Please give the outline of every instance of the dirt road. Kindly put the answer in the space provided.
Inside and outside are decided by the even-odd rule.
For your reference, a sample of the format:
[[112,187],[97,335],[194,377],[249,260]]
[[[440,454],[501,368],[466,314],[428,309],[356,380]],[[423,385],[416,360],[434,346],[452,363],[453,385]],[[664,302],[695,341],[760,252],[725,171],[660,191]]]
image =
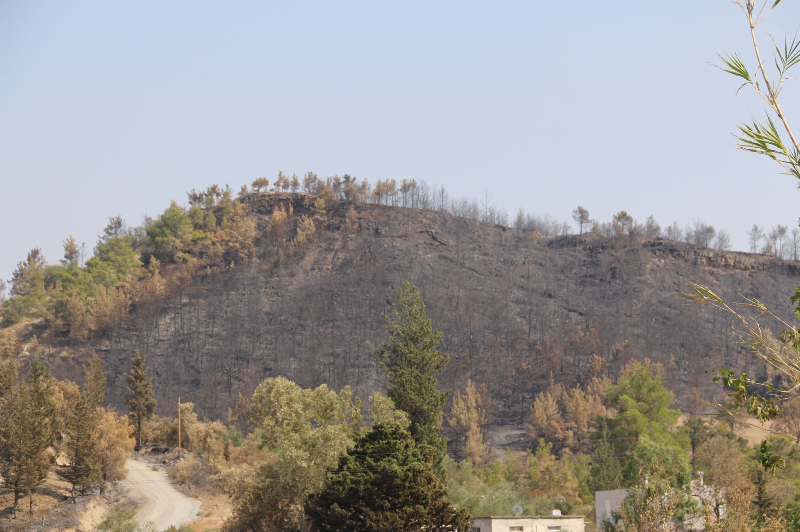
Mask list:
[[122,482],[122,486],[129,487],[128,495],[131,500],[137,504],[136,517],[141,523],[152,522],[156,531],[162,531],[171,526],[177,527],[195,520],[202,506],[201,502],[183,495],[174,488],[166,474],[162,471],[153,471],[150,465],[140,460],[128,460],[127,465],[129,472],[127,480]]

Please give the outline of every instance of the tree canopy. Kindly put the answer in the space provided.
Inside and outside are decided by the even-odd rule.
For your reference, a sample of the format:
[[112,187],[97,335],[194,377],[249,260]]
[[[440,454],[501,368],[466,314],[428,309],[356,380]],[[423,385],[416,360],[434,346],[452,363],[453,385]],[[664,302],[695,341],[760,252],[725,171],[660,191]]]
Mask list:
[[397,424],[379,424],[357,440],[355,447],[342,457],[336,470],[328,475],[328,481],[324,489],[310,500],[308,513],[315,530],[330,532],[345,530],[371,532],[467,530],[469,526],[469,513],[465,510],[456,510],[448,498],[446,486],[442,484],[425,452],[417,445],[409,432]]
[[674,398],[674,394],[663,386],[661,376],[654,373],[652,364],[633,362],[623,368],[618,384],[610,386],[607,392],[608,404],[618,412],[615,417],[607,417],[601,420],[600,437],[606,432],[618,454],[630,455],[644,434],[653,441],[684,449],[689,445],[688,438],[670,432],[670,428],[677,423],[681,411],[670,408]]
[[314,389],[305,389],[282,377],[267,379],[258,386],[252,398],[251,420],[256,426],[261,446],[272,454],[273,460],[260,465],[254,477],[246,478],[233,489],[234,506],[230,530],[274,530],[293,531],[301,528],[306,519],[304,507],[309,496],[319,491],[325,483],[327,471],[335,467],[341,455],[351,447],[361,424],[361,402],[353,400],[351,391],[347,387],[338,394],[324,385]]
[[384,315],[385,327],[390,336],[390,341],[384,343],[374,355],[381,369],[389,378],[387,394],[399,410],[406,412],[410,421],[410,433],[418,444],[429,446],[437,464],[441,463],[446,447],[446,441],[440,434],[440,416],[448,394],[437,389],[438,376],[449,360],[449,356],[437,350],[442,334],[434,329],[418,289],[406,281],[395,291],[395,301]]

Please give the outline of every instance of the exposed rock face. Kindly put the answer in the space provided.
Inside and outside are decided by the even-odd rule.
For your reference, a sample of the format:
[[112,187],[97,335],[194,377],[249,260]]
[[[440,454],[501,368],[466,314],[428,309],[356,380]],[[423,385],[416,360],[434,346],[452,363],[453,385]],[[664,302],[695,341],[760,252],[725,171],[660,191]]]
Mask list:
[[[800,282],[800,264],[757,255],[699,249],[678,242],[627,237],[608,239],[591,234],[549,239],[434,212],[358,204],[358,223],[348,228],[344,217],[351,204],[334,202],[311,240],[293,252],[276,244],[275,234],[266,231],[269,216],[278,203],[293,205],[294,217],[311,212],[313,196],[274,194],[249,197],[260,223],[259,255],[253,262],[224,273],[198,277],[171,291],[157,310],[138,309],[118,332],[79,347],[80,354],[96,348],[108,366],[110,400],[121,408],[125,387],[123,375],[136,348],[147,354],[153,371],[160,412],[172,411],[179,395],[206,417],[223,418],[240,392],[248,396],[265,376],[284,375],[307,387],[326,383],[337,389],[349,384],[361,398],[384,386],[370,355],[385,338],[381,315],[391,301],[394,287],[405,279],[419,286],[436,327],[443,332],[443,348],[452,358],[441,380],[442,388],[461,388],[467,378],[487,384],[497,402],[493,417],[495,426],[519,427],[526,421],[533,394],[547,386],[550,378],[570,384],[581,381],[589,357],[594,353],[607,359],[611,377],[630,359],[647,357],[664,363],[666,384],[675,390],[680,407],[692,386],[711,393],[710,378],[703,371],[726,366],[759,377],[766,377],[765,368],[737,342],[731,317],[682,303],[676,292],[686,290],[688,279],[705,284],[732,302],[743,296],[758,298],[782,316],[791,316],[790,293]],[[79,358],[66,358],[56,350],[46,356],[55,374],[76,376]],[[280,263],[276,262],[277,248],[288,250]],[[295,228],[291,219],[284,238],[290,238]]]

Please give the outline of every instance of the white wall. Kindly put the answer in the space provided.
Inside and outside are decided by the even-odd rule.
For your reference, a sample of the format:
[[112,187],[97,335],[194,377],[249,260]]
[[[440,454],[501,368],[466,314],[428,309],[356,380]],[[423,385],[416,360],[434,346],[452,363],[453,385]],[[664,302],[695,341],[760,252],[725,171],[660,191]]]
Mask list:
[[480,532],[509,532],[511,527],[522,526],[522,532],[548,532],[548,527],[557,526],[561,528],[561,532],[585,532],[584,516],[524,516],[522,517],[477,517],[472,519],[472,528],[480,528]]

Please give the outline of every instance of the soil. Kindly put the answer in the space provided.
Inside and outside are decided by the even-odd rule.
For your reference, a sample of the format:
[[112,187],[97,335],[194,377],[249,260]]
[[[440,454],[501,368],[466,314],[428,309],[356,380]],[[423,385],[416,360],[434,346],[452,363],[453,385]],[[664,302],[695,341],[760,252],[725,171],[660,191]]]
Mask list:
[[212,495],[200,494],[199,499],[202,503],[203,507],[201,514],[196,520],[191,523],[194,532],[216,532],[220,530],[224,522],[231,514],[232,508],[228,497],[221,495]]
[[202,502],[178,492],[162,469],[142,460],[133,459],[126,462],[129,473],[125,481],[120,482],[120,487],[126,491],[126,496],[136,504],[136,510],[135,514],[140,523],[152,522],[156,530],[164,530],[172,526],[179,527],[194,520],[201,510]]
[[33,515],[28,512],[29,506],[27,498],[20,501],[16,519],[12,517],[13,494],[10,489],[0,488],[0,530],[12,532],[33,532],[50,531],[73,532],[92,532],[107,516],[110,508],[116,505],[127,505],[122,493],[117,485],[111,486],[102,493],[95,492],[76,497],[74,505],[71,496],[71,485],[58,474],[60,468],[56,467],[49,474],[44,484],[38,488],[33,497]]

